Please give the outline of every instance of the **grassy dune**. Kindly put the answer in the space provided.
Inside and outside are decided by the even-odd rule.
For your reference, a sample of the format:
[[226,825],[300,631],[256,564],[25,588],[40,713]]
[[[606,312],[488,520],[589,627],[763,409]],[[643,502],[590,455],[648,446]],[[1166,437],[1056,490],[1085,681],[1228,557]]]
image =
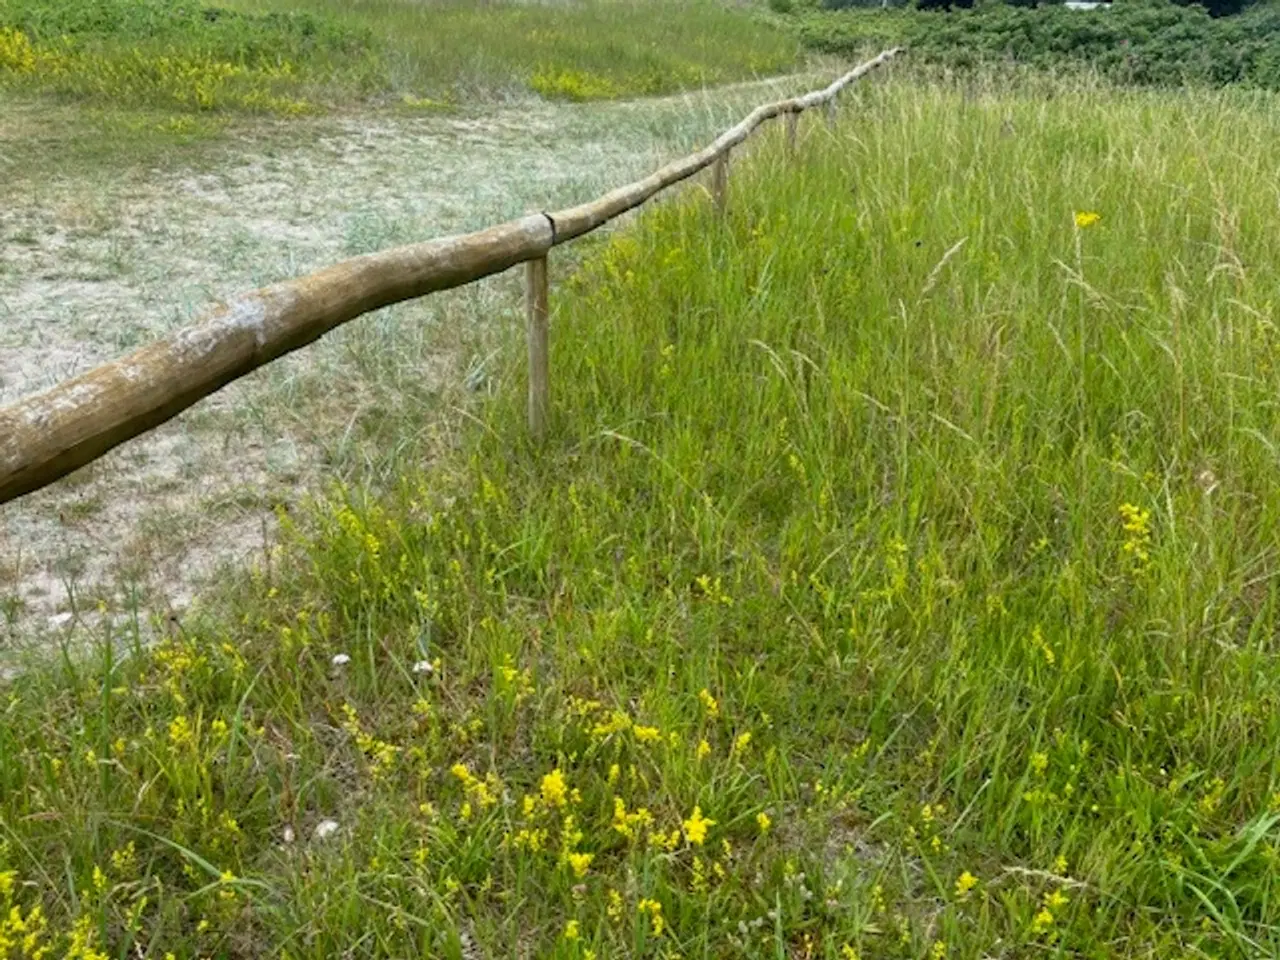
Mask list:
[[617,235],[555,293],[555,427],[546,445],[532,449],[520,429],[519,344],[495,397],[476,408],[457,453],[380,491],[342,489],[288,519],[281,548],[151,651],[130,622],[114,622],[95,657],[31,671],[5,689],[0,739],[0,919],[0,956],[24,935],[86,956],[811,957],[1255,957],[1279,950],[1277,711],[1277,406],[1275,100],[1214,93],[1155,95],[1041,80],[955,85],[902,74],[853,94],[835,131],[809,117],[796,163],[773,141],[736,163],[725,220],[695,191]]
[[166,0],[87,0],[68,4],[45,0],[0,0],[0,87],[54,93],[77,100],[193,113],[232,110],[292,115],[352,101],[392,101],[422,110],[531,92],[555,99],[588,100],[662,93],[783,72],[799,60],[798,40],[761,20],[757,9],[707,0],[592,0],[547,4],[363,0],[354,4],[332,0],[238,0],[205,6]]

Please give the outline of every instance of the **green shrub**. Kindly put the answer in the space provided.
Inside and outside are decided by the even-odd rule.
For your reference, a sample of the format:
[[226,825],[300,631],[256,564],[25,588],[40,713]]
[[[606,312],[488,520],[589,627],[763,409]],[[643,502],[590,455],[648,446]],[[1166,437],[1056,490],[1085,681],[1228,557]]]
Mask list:
[[1154,86],[1242,84],[1280,90],[1280,10],[1270,5],[1256,6],[1238,17],[1213,18],[1201,7],[1180,6],[1161,0],[1118,0],[1110,8],[1084,12],[1053,5],[1031,8],[994,4],[967,11],[813,14],[802,19],[799,26],[804,44],[825,53],[851,55],[876,44],[902,43],[910,47],[914,59],[962,69],[993,60],[1056,68],[1091,68],[1116,82]]

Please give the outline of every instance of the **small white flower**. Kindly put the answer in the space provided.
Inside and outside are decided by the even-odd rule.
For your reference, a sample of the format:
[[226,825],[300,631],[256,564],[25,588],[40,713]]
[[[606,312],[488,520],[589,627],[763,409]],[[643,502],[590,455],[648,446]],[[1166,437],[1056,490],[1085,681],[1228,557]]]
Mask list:
[[295,831],[291,825],[286,825],[283,830],[283,842],[286,844],[292,844],[295,840]]
[[430,661],[424,659],[414,663],[412,669],[413,673],[418,674],[431,674],[434,670],[433,666]]
[[350,656],[344,653],[340,653],[333,656],[331,661],[334,667],[342,667],[349,663],[351,659]]
[[314,838],[318,840],[324,840],[334,835],[340,828],[338,821],[331,819],[326,819],[318,823],[314,830]]

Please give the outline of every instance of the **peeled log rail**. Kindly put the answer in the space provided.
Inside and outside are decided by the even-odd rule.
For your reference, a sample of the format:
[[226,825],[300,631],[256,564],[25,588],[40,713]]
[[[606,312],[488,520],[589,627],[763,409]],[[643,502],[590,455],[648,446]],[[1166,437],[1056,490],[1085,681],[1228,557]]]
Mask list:
[[897,48],[884,52],[849,72],[824,89],[803,96],[758,107],[738,124],[724,133],[704,149],[667,165],[648,177],[617,189],[594,201],[565,210],[548,214],[554,225],[554,243],[558,245],[587,233],[641,204],[659,192],[701,171],[747,138],[755,129],[768,120],[783,114],[798,113],[831,100],[846,86],[892,59],[901,51]]
[[833,99],[845,86],[892,59],[900,51],[894,48],[859,66],[818,92],[760,107],[704,149],[597,200],[556,213],[535,215],[471,234],[435,240],[350,259],[307,276],[240,295],[217,307],[204,319],[126,357],[98,367],[53,388],[0,409],[0,505],[48,485],[129,440],[161,424],[236,379],[315,340],[336,327],[373,310],[438,291],[458,287],[525,262],[544,258],[551,247],[586,234],[706,167],[747,138],[762,123],[781,114],[795,114]]
[[347,260],[308,276],[240,295],[218,308],[202,323],[179,331],[124,358],[96,368],[50,390],[0,410],[0,504],[40,488],[90,462],[116,446],[168,420],[206,396],[255,369],[312,342],[339,325],[378,308],[470,282],[544,255],[551,248],[552,232],[547,217],[538,215],[459,237],[441,239]]

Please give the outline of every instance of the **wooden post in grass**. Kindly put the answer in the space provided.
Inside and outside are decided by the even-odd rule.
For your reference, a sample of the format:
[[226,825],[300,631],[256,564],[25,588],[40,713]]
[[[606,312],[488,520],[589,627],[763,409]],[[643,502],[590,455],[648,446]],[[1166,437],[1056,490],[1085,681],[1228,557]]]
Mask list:
[[798,131],[799,111],[791,111],[785,115],[787,147],[789,155],[794,156],[797,148],[797,135]]
[[526,262],[526,303],[528,338],[528,414],[529,430],[534,439],[541,439],[545,436],[549,406],[549,295],[548,258],[544,256]]
[[712,194],[717,212],[722,215],[726,212],[727,202],[729,151],[726,149],[716,157],[712,170]]

